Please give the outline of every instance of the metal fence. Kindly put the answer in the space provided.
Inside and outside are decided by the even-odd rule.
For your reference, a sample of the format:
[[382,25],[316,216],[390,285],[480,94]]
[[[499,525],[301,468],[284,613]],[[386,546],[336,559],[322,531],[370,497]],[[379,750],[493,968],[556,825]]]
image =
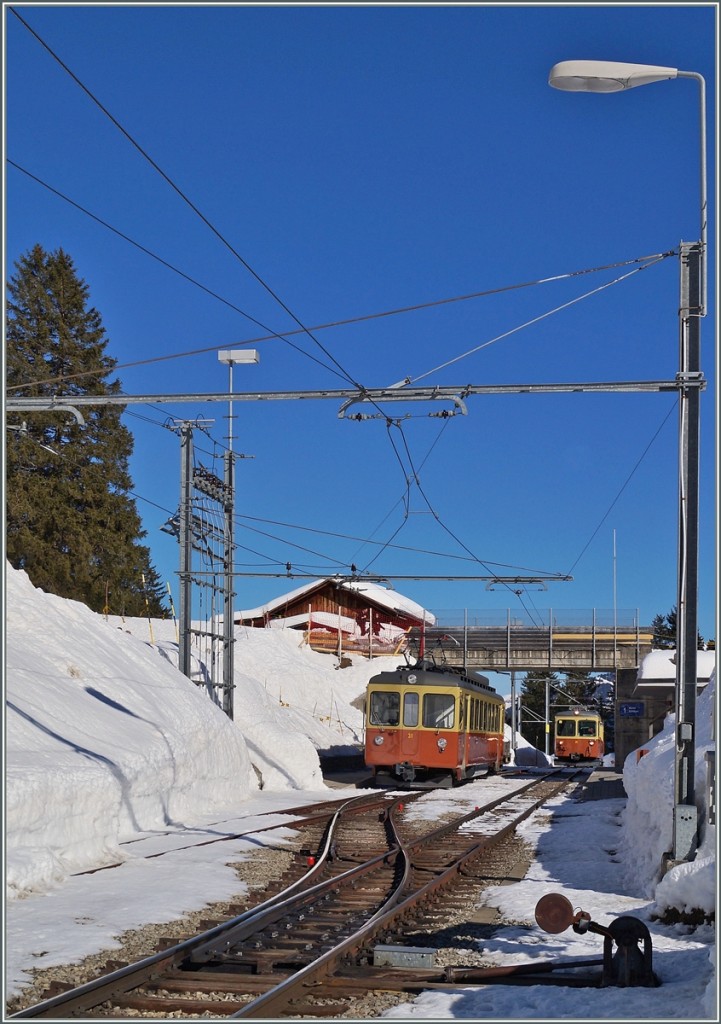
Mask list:
[[639,609],[560,609],[552,608],[527,610],[515,608],[511,609],[479,610],[473,609],[431,610],[437,627],[485,627],[505,629],[509,627],[540,628],[558,630],[564,627],[575,628],[601,628],[634,631],[639,627]]

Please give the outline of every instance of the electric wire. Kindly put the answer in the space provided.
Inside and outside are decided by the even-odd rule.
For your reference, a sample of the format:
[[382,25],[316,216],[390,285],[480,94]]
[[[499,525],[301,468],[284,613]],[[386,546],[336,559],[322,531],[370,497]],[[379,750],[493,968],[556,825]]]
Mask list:
[[[669,252],[638,257],[595,267],[578,270],[451,297],[447,297],[310,326],[309,331],[319,331],[437,307],[448,304],[472,300],[567,279],[640,263],[645,263],[677,254],[677,249]],[[250,314],[155,253],[60,191],[10,158],[6,158],[6,162],[49,191],[182,278],[251,321],[266,329],[263,324]],[[218,351],[225,346],[213,345],[116,364],[115,369],[132,368],[175,359],[191,357]],[[290,336],[305,333],[301,328],[282,332],[273,332],[233,343],[239,345],[252,345],[267,341],[282,340],[287,341]],[[297,346],[296,350],[332,372],[336,371]],[[84,376],[92,371],[52,379],[48,382],[69,380]]]
[[[418,474],[413,466],[412,457],[406,441],[402,427],[399,424],[399,430],[403,439],[409,462],[413,471],[416,484],[420,493],[437,522],[470,556],[488,572],[497,577],[498,574],[493,573],[488,564],[479,558],[475,554],[440,517],[431,504],[421,484]],[[508,590],[515,593],[520,602],[529,615],[531,614],[528,610],[521,597],[508,583],[502,583]]]
[[131,144],[210,230],[215,236],[316,345],[335,366],[342,376],[355,387],[363,391],[362,385],[356,381],[301,321],[281,298],[241,255],[173,180],[110,112],[93,93],[29,24],[11,7],[12,12],[53,58],[70,76],[89,98],[108,118]]
[[[48,190],[161,264],[235,311],[264,330],[271,330],[261,321],[190,276],[87,209],[7,157],[8,163]],[[186,356],[195,355],[218,350],[224,346],[214,346],[189,352],[166,355],[122,364],[118,368],[124,368],[138,366]],[[335,370],[300,347],[289,341],[283,332],[272,332],[264,336],[263,340],[282,340],[295,350],[342,379],[347,379]],[[57,378],[50,378],[49,382],[56,380],[66,381],[87,375],[80,373]],[[299,330],[290,332],[294,334],[303,332]]]
[[[357,541],[364,545],[369,544],[382,546],[413,553],[442,557],[448,559],[479,562],[478,558],[474,555],[463,555],[402,545],[390,544],[386,541],[382,541],[359,537],[351,535],[269,519],[255,517],[240,513],[236,513],[235,518],[239,526],[243,527],[246,519],[268,525],[297,530],[345,540]],[[544,570],[485,560],[483,564],[488,565],[494,565],[500,568],[519,570],[536,575],[554,575],[547,570]]]
[[678,404],[678,399],[676,399],[646,446],[614,498],[588,540],[568,571],[568,576],[574,570],[587,550],[603,524],[641,464],[674,410]]
[[[40,36],[18,13],[14,8],[9,8],[12,12],[47,51],[109,119],[177,194],[236,258],[252,276],[296,323],[301,330],[313,341],[338,369],[342,376],[362,392],[364,388],[345,369],[300,320],[279,296],[243,257],[158,164],[72,71]],[[640,271],[651,263],[639,267],[615,281],[606,284],[534,319],[451,360],[413,379],[415,382],[466,357],[524,327],[537,322],[603,289]],[[433,508],[421,485],[417,473],[413,470],[413,479],[429,509],[438,523],[456,542],[482,565],[484,564],[440,518]],[[397,448],[391,436],[390,427],[388,433],[394,452],[409,485],[410,481]],[[402,436],[411,468],[413,468],[412,457],[400,424],[395,422]]]
[[[400,503],[404,503],[407,518],[410,501],[410,491],[408,483],[407,483],[405,492],[400,497],[391,507],[375,528],[370,534],[371,538],[377,533],[386,521],[392,514]],[[424,466],[436,446],[439,442],[441,437],[449,425],[450,420],[446,420],[420,463],[420,469]],[[360,548],[357,548],[352,557],[353,562],[358,561],[357,557],[365,544],[365,541]],[[396,530],[391,538],[386,542],[386,547],[395,536],[400,531]]]
[[485,348],[551,316],[574,305],[579,302],[603,291],[607,288],[620,283],[640,272],[665,260],[672,253],[666,253],[641,266],[635,268],[627,273],[607,282],[531,319],[476,346],[415,377],[408,379],[407,384],[415,384],[419,381],[480,351]]

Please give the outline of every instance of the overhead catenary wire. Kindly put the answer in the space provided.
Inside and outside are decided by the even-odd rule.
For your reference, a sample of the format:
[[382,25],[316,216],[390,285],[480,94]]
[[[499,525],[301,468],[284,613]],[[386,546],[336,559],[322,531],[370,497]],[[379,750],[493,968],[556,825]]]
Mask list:
[[[241,526],[245,525],[244,521],[249,520],[296,530],[310,532],[325,536],[381,546],[414,553],[430,555],[451,559],[478,562],[478,558],[474,555],[462,555],[403,545],[391,544],[386,541],[381,541],[344,534],[296,524],[291,524],[275,520],[261,519],[243,514],[236,513],[235,519]],[[496,562],[487,559],[483,561],[488,565],[494,565],[499,568],[522,570],[531,574],[552,574],[547,570]],[[355,562],[354,557],[351,561]]]
[[407,379],[407,384],[415,384],[427,377],[460,361],[512,335],[584,300],[603,291],[607,288],[620,283],[647,268],[664,260],[673,253],[665,253],[640,266],[636,267],[627,273],[605,283],[545,312],[462,353],[417,376]]
[[[356,381],[303,323],[281,298],[251,266],[180,188],[90,90],[30,25],[11,7],[12,12],[85,93],[161,176],[222,243],[239,261],[255,279],[332,362],[346,379],[362,393],[364,389],[362,385]],[[377,402],[370,400],[379,413],[383,414]]]
[[[261,321],[170,263],[64,194],[7,157],[6,162],[16,168],[48,190],[161,264],[235,311],[264,330],[271,330]],[[288,340],[284,333],[271,331],[263,340],[277,339],[285,342],[292,348],[342,379],[347,378],[311,354]],[[217,351],[224,346],[214,346],[192,352],[154,357],[119,365],[114,368],[125,368],[153,363],[188,355],[194,355],[212,351]],[[80,373],[57,378],[64,381],[78,378],[87,374]],[[289,333],[304,333],[300,330]],[[50,378],[48,382],[52,382],[54,378]]]
[[[478,559],[474,554],[467,556],[415,547],[394,544],[388,541],[380,541],[309,527],[235,513],[234,522],[248,531],[277,541],[283,544],[321,557],[334,566],[347,568],[354,564],[353,558],[346,560],[338,559],[290,541],[273,533],[249,526],[245,521],[247,520],[344,540],[349,540],[396,550],[457,560],[468,561],[483,565],[491,574],[498,575],[489,566],[494,566],[498,569],[516,570],[533,575],[560,576],[564,575],[548,570]],[[264,558],[268,564],[283,566],[289,564],[287,556],[279,557],[265,554],[236,542],[235,547],[239,550],[245,550]],[[132,490],[128,490],[128,495],[154,507],[171,517],[174,513],[172,510]]]
[[254,269],[166,172],[159,165],[131,134],[112,114],[69,67],[14,8],[9,9],[46,50],[115,126],[131,144],[210,230],[215,236],[298,326],[321,350],[331,361],[344,378],[360,390],[362,386],[357,382],[311,332],[273,289]]
[[[257,273],[179,187],[159,166],[57,55],[18,13],[15,9],[9,8],[12,12],[60,65],[164,179],[193,211],[297,324],[302,332],[306,334],[325,354],[331,360],[346,379],[361,391],[364,390],[307,328],[302,323],[282,300]],[[618,281],[614,281],[544,314],[506,334],[490,340],[481,345],[422,375],[424,377],[447,365],[456,362],[526,326],[550,315]],[[471,554],[470,549],[441,521],[424,492],[416,475],[414,479],[429,509],[442,527]],[[404,442],[409,460],[412,466],[412,460],[405,436]],[[393,450],[402,468],[404,468],[395,444]],[[650,263],[631,271],[635,274]],[[423,378],[417,376],[416,381]],[[404,474],[408,483],[408,475]]]
[[[636,257],[590,268],[586,268],[455,296],[426,301],[313,325],[308,330],[317,331],[357,324],[374,320],[482,298],[636,264],[645,264],[678,254],[675,249],[669,252]],[[268,330],[263,324],[246,311],[155,253],[11,159],[6,157],[7,163],[173,272],[249,320]],[[119,369],[125,369],[216,352],[226,346],[222,345],[210,345],[116,364],[115,368],[101,372],[109,373]],[[274,340],[287,340],[291,336],[306,332],[299,328],[281,332],[272,331],[264,335],[243,339],[233,343],[237,345],[252,345]],[[46,383],[75,380],[95,371],[81,373],[47,379]],[[311,354],[300,348],[292,345],[299,352],[325,368],[335,372]],[[488,346],[501,337],[484,343]]]
[[[403,439],[406,451],[413,473],[416,484],[421,495],[426,503],[429,510],[441,527],[450,536],[479,564],[488,572],[492,573],[489,565],[479,558],[474,553],[441,518],[431,504],[421,484],[418,474],[413,466],[412,457],[406,441],[405,435],[401,426],[399,424],[399,430]],[[519,593],[512,588],[508,583],[503,584],[514,593],[528,614],[533,617],[522,600]]]
[[613,507],[620,499],[634,475],[648,453],[653,442],[660,434],[674,410],[678,407],[678,398],[671,408],[644,448],[631,471],[624,481],[616,496],[601,517],[596,527],[575,561],[568,570],[568,575],[574,570],[590,547],[597,533],[610,514]]

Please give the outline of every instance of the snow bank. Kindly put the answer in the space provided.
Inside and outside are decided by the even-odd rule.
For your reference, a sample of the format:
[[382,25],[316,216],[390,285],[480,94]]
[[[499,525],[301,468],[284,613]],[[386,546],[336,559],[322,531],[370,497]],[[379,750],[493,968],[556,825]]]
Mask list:
[[622,851],[633,875],[628,882],[656,901],[659,914],[672,907],[685,913],[697,909],[711,915],[715,908],[715,826],[707,824],[706,797],[706,751],[715,750],[713,731],[715,703],[715,671],[708,684],[698,697],[696,710],[695,789],[700,832],[699,847],[694,860],[675,867],[663,875],[663,855],[673,849],[674,770],[675,762],[675,714],[669,714],[660,733],[643,745],[647,753],[640,757],[634,750],[626,758],[623,770],[624,785],[628,798],[623,817]]
[[97,615],[78,602],[63,600],[34,588],[26,574],[6,566],[7,645],[6,842],[7,885],[10,896],[45,887],[77,872],[122,860],[121,842],[138,832],[186,824],[238,805],[259,790],[324,789],[318,752],[357,753],[363,746],[363,714],[357,704],[372,673],[397,665],[397,658],[357,659],[341,670],[335,657],[315,653],[304,646],[301,632],[236,628],[234,721],[229,721],[208,683],[202,647],[192,649],[190,680],[178,671],[178,648],[174,621]]
[[119,630],[80,603],[63,600],[34,588],[25,573],[8,568],[6,576],[7,626],[6,673],[6,844],[7,889],[11,895],[40,887],[78,871],[122,859],[118,842],[140,829],[162,828],[247,798],[258,786],[243,736],[211,701],[150,645]]

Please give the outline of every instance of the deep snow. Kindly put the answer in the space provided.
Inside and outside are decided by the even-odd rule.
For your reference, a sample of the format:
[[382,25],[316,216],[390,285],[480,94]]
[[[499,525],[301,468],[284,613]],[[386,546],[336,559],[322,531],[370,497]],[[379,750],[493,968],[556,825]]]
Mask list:
[[[98,616],[79,604],[36,591],[25,574],[6,567],[6,934],[5,953],[6,997],[19,992],[35,968],[70,962],[101,949],[112,951],[122,930],[181,917],[186,911],[239,892],[232,862],[248,857],[269,838],[259,829],[278,821],[292,825],[291,808],[319,797],[341,797],[348,791],[328,790],[321,777],[318,750],[353,750],[363,739],[363,718],[357,702],[371,673],[397,664],[397,658],[360,659],[340,670],[337,658],[309,651],[296,631],[237,629],[235,722],[230,722],[204,689],[178,673],[174,622]],[[696,859],[661,876],[662,854],[671,847],[674,748],[673,715],[640,760],[631,754],[622,769],[628,799],[582,802],[564,795],[526,821],[520,832],[537,846],[537,858],[523,882],[487,891],[485,901],[514,923],[483,943],[486,960],[506,964],[538,958],[599,956],[603,940],[592,934],[547,935],[537,927],[532,911],[543,893],[560,892],[603,925],[624,913],[640,917],[650,928],[659,988],[586,990],[532,985],[459,988],[457,994],[430,992],[386,1014],[390,1017],[506,1019],[718,1019],[714,926],[662,925],[655,917],[669,907],[715,912],[715,828],[706,821],[706,750],[714,750],[715,674],[697,702],[697,787],[702,840]],[[434,819],[451,803],[471,806],[518,784],[501,775],[449,791],[427,792],[408,812]],[[110,870],[81,873],[107,865],[120,865]]]

